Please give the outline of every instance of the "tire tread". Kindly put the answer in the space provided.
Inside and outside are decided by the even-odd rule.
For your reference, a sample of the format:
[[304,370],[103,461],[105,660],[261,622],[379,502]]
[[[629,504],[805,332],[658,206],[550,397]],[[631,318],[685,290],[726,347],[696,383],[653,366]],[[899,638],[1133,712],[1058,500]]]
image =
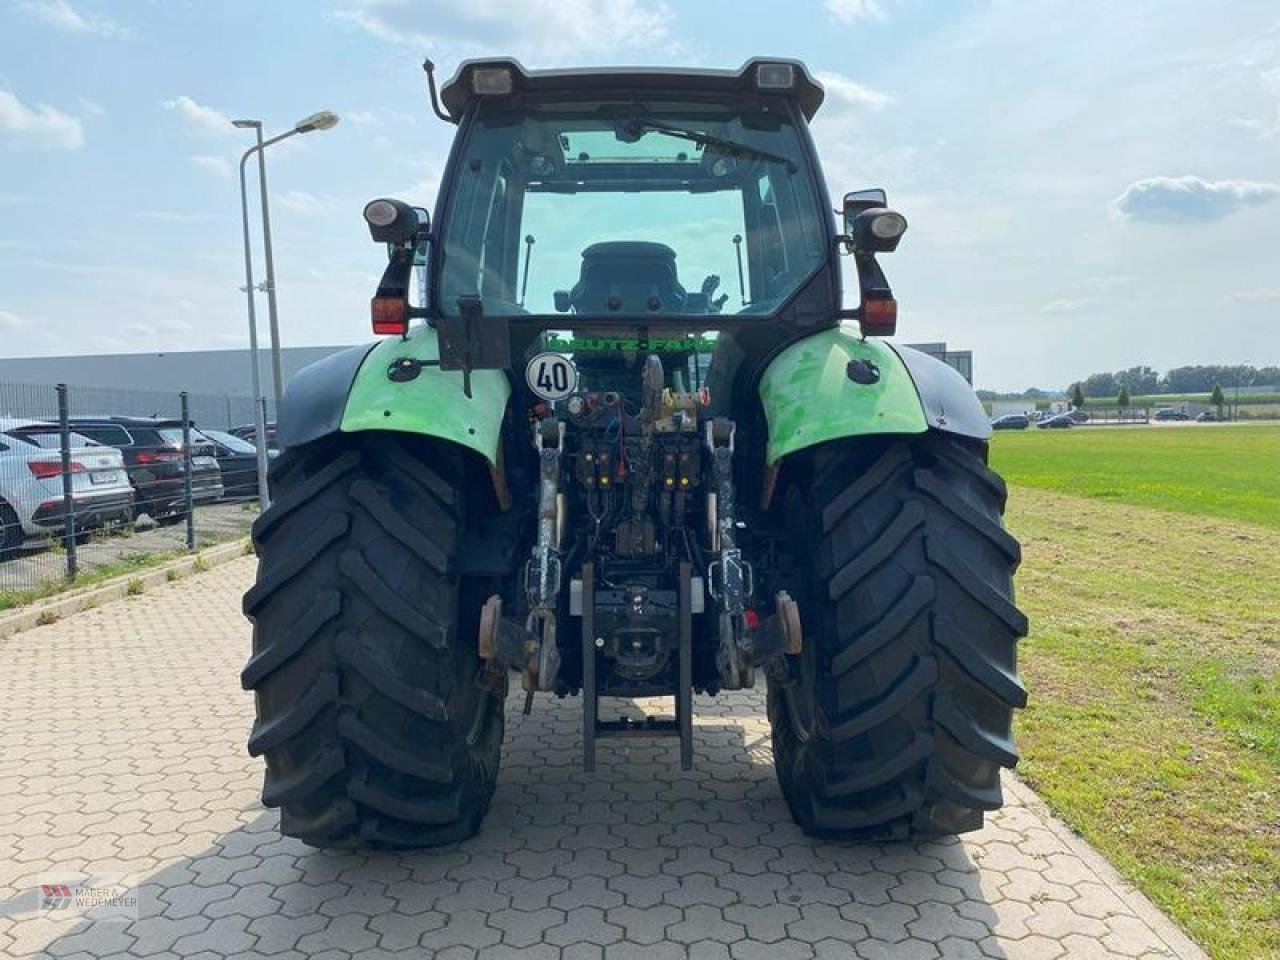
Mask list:
[[500,755],[504,695],[475,683],[480,663],[461,617],[468,581],[457,573],[458,536],[472,492],[466,488],[467,463],[461,451],[448,444],[389,434],[337,434],[285,452],[272,466],[274,501],[252,530],[260,561],[257,581],[244,596],[244,611],[254,622],[254,649],[240,676],[243,686],[254,691],[258,715],[249,739],[249,753],[266,757],[263,804],[280,808],[280,832],[319,847],[423,847],[459,841],[475,833],[492,797]]
[[[811,476],[796,469],[785,501],[802,561],[792,595],[811,598],[801,604],[809,668],[793,660],[793,675],[809,677],[795,704],[784,702],[799,685],[771,685],[769,710],[776,768],[785,798],[801,828],[817,836],[858,841],[928,837],[974,829],[1002,802],[999,769],[1016,765],[1018,755],[1010,732],[1013,709],[1026,705],[1027,692],[1016,671],[1016,643],[1027,632],[1028,620],[1013,602],[1012,576],[1021,559],[1021,547],[1000,521],[1008,492],[1003,480],[986,466],[984,447],[936,432],[924,435],[832,444],[813,453]],[[808,733],[793,729],[794,717],[813,717]]]

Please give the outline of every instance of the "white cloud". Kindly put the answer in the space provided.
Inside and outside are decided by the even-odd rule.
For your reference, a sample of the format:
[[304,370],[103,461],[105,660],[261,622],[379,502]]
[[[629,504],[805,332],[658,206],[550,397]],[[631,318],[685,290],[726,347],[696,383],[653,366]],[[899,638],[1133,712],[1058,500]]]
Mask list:
[[0,138],[8,142],[10,146],[17,148],[77,150],[84,146],[84,135],[81,120],[46,104],[32,108],[25,105],[12,93],[0,89]]
[[141,210],[134,215],[140,219],[160,223],[186,225],[207,222],[212,218],[207,214],[184,211],[150,210]]
[[189,127],[197,132],[208,135],[228,136],[236,132],[229,117],[217,109],[198,103],[185,94],[163,103],[164,108],[178,111]]
[[1280,287],[1272,287],[1240,291],[1231,294],[1229,298],[1231,301],[1244,303],[1251,302],[1273,302],[1280,301]]
[[[1280,137],[1280,65],[1271,69],[1262,70],[1257,76],[1257,82],[1261,86],[1264,98],[1267,105],[1265,115],[1258,117],[1239,118],[1231,121],[1231,125],[1254,133],[1259,140],[1266,141]],[[1276,61],[1280,63],[1280,44],[1274,56]]]
[[210,155],[195,155],[190,158],[191,163],[210,174],[223,179],[229,179],[232,174],[232,166],[229,160],[222,157]]
[[1190,175],[1179,177],[1155,177],[1143,179],[1130,184],[1111,204],[1113,211],[1125,219],[1169,223],[1200,223],[1217,221],[1243,209],[1260,205],[1280,198],[1280,184],[1241,180],[1208,181]]
[[903,182],[905,172],[915,166],[916,148],[909,144],[888,145],[886,138],[869,134],[867,118],[882,109],[894,99],[889,95],[838,73],[818,70],[816,77],[823,85],[825,92],[824,104],[816,116],[813,131],[832,196],[837,198],[852,187],[878,183],[890,178],[896,183]]
[[1099,307],[1104,301],[1095,297],[1079,297],[1077,298],[1060,298],[1049,301],[1042,308],[1043,313],[1055,315],[1063,315],[1076,314]]
[[120,25],[104,17],[80,12],[71,6],[67,0],[26,0],[19,6],[22,10],[56,28],[70,33],[89,34],[114,39],[129,37],[133,34],[132,28]]
[[340,110],[342,123],[373,131],[389,129],[401,129],[416,126],[417,118],[411,113],[381,108],[373,109],[351,110]]
[[318,196],[309,192],[293,190],[286,192],[278,197],[277,202],[279,206],[293,213],[310,216],[324,212],[332,206],[331,198]]
[[26,321],[21,317],[9,311],[0,310],[0,329],[15,329],[25,324]]
[[424,207],[430,211],[434,211],[436,201],[446,160],[442,155],[427,151],[406,158],[408,168],[414,171],[417,179],[408,185],[392,186],[384,195],[398,198],[412,205]]
[[833,110],[837,113],[847,110],[879,110],[892,101],[890,96],[835,72],[827,71],[818,71],[816,77],[824,86],[826,93],[825,113]]
[[473,0],[465,4],[437,5],[427,17],[421,6],[406,0],[363,0],[334,14],[337,18],[353,23],[378,39],[411,47],[418,51],[449,49],[451,53],[513,52],[533,59],[574,60],[626,50],[647,49],[669,45],[673,41],[668,27],[673,15],[664,3],[644,3],[639,0]]
[[829,13],[836,19],[842,22],[849,23],[868,20],[879,20],[885,17],[883,8],[878,0],[824,0],[824,5]]

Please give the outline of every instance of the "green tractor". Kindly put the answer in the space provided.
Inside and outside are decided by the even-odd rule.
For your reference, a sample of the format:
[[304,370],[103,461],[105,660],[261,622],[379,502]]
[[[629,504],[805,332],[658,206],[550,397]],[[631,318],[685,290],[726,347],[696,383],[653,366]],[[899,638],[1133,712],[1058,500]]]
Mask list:
[[[510,58],[466,62],[440,91],[425,65],[433,110],[458,128],[433,215],[390,198],[371,201],[363,212],[374,241],[387,247],[388,263],[371,305],[375,343],[339,352],[297,375],[279,413],[271,505],[253,526],[260,571],[243,604],[254,625],[253,653],[242,675],[258,706],[248,750],[266,758],[264,804],[281,809],[281,832],[321,847],[419,847],[458,841],[479,829],[498,777],[508,679],[518,673],[530,710],[536,692],[581,698],[583,765],[593,770],[600,738],[649,735],[678,737],[683,768],[696,765],[691,696],[744,689],[765,678],[777,779],[796,822],[810,834],[855,841],[924,837],[974,830],[1002,802],[1000,770],[1017,762],[1010,718],[1026,699],[1014,652],[1028,625],[1012,596],[1020,545],[1002,527],[1006,485],[986,466],[989,422],[965,378],[935,358],[881,339],[895,333],[896,303],[876,256],[895,249],[908,224],[877,189],[846,194],[838,226],[808,127],[824,93],[799,61],[753,59],[736,71],[640,68],[529,71]],[[600,698],[672,697],[672,716],[631,723],[603,718]],[[859,282],[858,307],[842,308],[841,261],[849,256]]]

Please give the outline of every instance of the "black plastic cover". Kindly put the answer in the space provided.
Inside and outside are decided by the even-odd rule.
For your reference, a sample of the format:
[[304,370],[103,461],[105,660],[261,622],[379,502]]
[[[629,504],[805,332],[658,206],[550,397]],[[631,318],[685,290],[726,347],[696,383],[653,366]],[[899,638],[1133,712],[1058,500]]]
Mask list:
[[909,347],[889,344],[902,360],[913,380],[920,398],[926,419],[930,428],[983,440],[991,437],[992,429],[987,414],[967,380],[957,371],[945,363],[923,352]]
[[288,383],[277,418],[276,438],[282,448],[297,447],[339,430],[350,390],[363,361],[377,343],[371,343],[342,350],[304,368]]

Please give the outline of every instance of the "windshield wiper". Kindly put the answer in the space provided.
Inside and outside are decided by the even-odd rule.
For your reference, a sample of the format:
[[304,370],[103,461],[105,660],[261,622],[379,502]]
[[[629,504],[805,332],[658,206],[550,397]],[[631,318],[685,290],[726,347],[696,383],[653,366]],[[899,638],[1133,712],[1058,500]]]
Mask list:
[[694,143],[709,151],[732,157],[748,157],[786,165],[789,172],[796,172],[795,160],[745,144],[712,135],[643,118],[632,118],[621,124],[618,130],[619,138],[635,143],[645,131],[652,131]]

